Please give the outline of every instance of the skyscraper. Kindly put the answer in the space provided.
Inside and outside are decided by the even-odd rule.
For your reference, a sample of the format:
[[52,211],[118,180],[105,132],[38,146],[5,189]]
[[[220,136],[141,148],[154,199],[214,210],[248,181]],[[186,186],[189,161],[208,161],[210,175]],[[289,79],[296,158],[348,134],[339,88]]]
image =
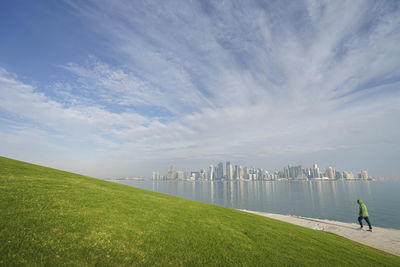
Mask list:
[[320,178],[320,171],[316,163],[315,165],[314,163],[313,168],[313,178]]
[[368,175],[367,171],[363,170],[362,170],[359,175],[359,178],[362,179],[367,180],[368,179]]
[[160,180],[160,175],[158,171],[153,171],[152,175],[152,179],[155,180]]
[[238,167],[238,178],[236,179],[243,179],[243,168],[240,164]]
[[184,171],[181,171],[177,170],[176,173],[176,179],[183,180],[185,178]]
[[335,174],[335,178],[338,179],[343,179],[343,175],[340,171],[336,171]]
[[287,168],[290,166],[284,168],[284,173],[283,177],[288,178],[290,177],[289,173],[289,169]]
[[343,177],[346,179],[354,179],[354,174],[352,172],[344,171],[343,172]]
[[207,179],[212,180],[214,179],[214,166],[212,165],[210,165],[209,170],[209,178]]
[[302,166],[300,165],[292,167],[294,176],[293,178],[297,179],[301,179],[304,178]]
[[170,167],[168,171],[167,178],[168,179],[175,179],[176,177],[176,169],[175,165],[171,164],[173,165],[170,165]]
[[240,179],[238,178],[239,176],[239,166],[237,165],[235,165],[234,170],[234,177],[232,178],[236,179]]
[[330,179],[334,179],[335,178],[334,176],[334,172],[332,167],[330,165],[326,171],[325,175]]
[[200,179],[206,179],[208,175],[207,174],[206,170],[203,168],[200,170]]
[[221,162],[219,162],[217,168],[217,177],[218,179],[222,179],[224,176],[224,172],[223,163]]
[[233,180],[233,168],[230,162],[228,162],[230,161],[226,162],[226,178],[230,180]]
[[301,166],[302,165],[296,166],[291,166],[290,163],[286,169],[285,167],[285,174],[286,178],[299,179],[303,178],[303,170]]
[[261,167],[259,170],[258,168],[257,177],[256,179],[259,180],[264,180],[265,176],[265,173],[263,169]]
[[251,179],[251,175],[250,177],[249,173],[250,175],[248,167],[246,165],[243,169],[243,178],[246,179]]

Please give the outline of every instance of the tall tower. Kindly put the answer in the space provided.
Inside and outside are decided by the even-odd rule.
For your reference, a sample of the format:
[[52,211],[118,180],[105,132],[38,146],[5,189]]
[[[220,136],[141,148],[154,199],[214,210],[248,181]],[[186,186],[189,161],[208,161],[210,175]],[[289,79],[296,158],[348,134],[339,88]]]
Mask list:
[[246,166],[244,167],[243,168],[243,178],[246,179],[251,179],[248,167]]
[[368,172],[364,170],[363,169],[360,173],[360,175],[359,175],[361,179],[367,180],[368,178]]
[[171,164],[173,165],[170,165],[170,167],[168,171],[167,178],[168,179],[175,179],[176,177],[176,169],[175,165]]
[[288,167],[284,167],[284,173],[283,177],[287,178],[291,177],[289,175],[289,171]]
[[326,172],[327,176],[329,179],[333,179],[335,178],[334,176],[334,172],[332,167],[330,166],[329,166]]
[[226,178],[229,180],[233,180],[233,168],[230,162],[228,160],[226,163]]
[[160,175],[158,171],[153,171],[152,175],[152,179],[155,180],[159,180],[160,179]]
[[224,175],[223,163],[221,162],[219,162],[217,168],[217,177],[218,179],[222,179]]
[[235,165],[234,170],[234,179],[239,179],[239,166],[237,165]]
[[303,177],[303,170],[301,166],[301,165],[293,167],[292,166],[293,172],[293,178],[298,179],[300,178],[301,180]]
[[213,180],[214,176],[214,166],[212,165],[210,165],[209,170],[209,180]]
[[238,178],[236,179],[243,179],[243,167],[244,166],[240,165],[238,167]]
[[315,165],[314,163],[313,168],[313,177],[315,178],[319,178],[320,176],[320,171],[316,163]]

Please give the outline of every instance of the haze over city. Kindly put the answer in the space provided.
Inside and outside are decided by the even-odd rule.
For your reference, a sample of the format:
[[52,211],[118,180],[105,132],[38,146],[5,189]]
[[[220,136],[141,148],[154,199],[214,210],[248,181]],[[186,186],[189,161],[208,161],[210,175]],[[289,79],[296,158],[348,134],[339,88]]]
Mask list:
[[372,175],[399,177],[400,133],[400,1],[120,1],[1,1],[0,6],[0,150],[0,155],[99,177],[151,176],[153,170],[167,170],[172,162],[181,169],[195,170],[228,160],[248,166],[256,166],[270,170],[280,170],[288,164],[310,166],[316,162],[325,169],[329,166],[356,173],[365,169]]

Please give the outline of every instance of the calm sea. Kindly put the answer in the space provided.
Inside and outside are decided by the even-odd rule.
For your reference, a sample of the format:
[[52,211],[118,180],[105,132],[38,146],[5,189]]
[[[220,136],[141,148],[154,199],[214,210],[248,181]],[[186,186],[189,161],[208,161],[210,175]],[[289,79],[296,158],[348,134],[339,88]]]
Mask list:
[[376,226],[400,229],[400,181],[269,181],[149,181],[119,180],[118,183],[185,198],[236,209],[243,209],[282,214],[286,214],[348,222],[357,222],[358,208],[357,199],[362,199],[367,206],[371,223]]

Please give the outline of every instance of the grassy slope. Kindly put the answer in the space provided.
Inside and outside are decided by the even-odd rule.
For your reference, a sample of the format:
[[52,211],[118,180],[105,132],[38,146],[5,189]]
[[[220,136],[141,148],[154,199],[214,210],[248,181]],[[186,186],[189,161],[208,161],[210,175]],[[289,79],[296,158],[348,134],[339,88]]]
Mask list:
[[243,212],[148,191],[30,164],[0,157],[0,199],[1,203],[0,232],[0,265],[24,264],[29,265],[143,265],[247,265],[245,266],[286,264],[295,265],[400,265],[400,258],[337,236],[296,226]]

